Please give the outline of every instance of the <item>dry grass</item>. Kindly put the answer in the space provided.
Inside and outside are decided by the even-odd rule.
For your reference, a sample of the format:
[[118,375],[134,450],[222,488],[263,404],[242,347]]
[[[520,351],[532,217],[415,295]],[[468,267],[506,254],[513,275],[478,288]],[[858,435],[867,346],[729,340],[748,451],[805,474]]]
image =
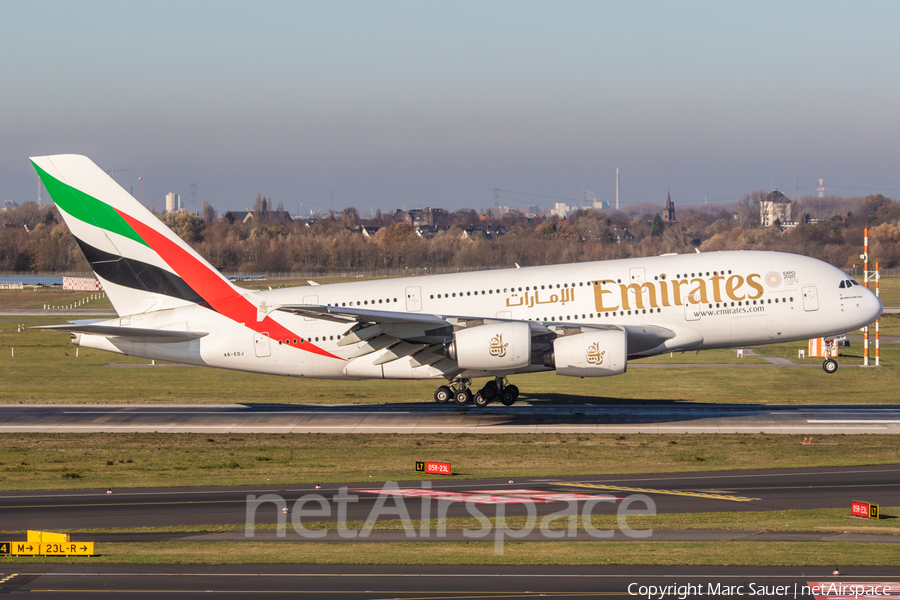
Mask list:
[[[519,434],[486,435],[472,434],[399,435],[337,434],[164,434],[142,433],[112,434],[4,434],[0,452],[0,486],[4,489],[61,489],[238,485],[319,483],[357,481],[416,480],[414,460],[451,460],[456,478],[483,478],[662,472],[714,471],[742,469],[885,464],[896,462],[896,441],[889,435],[822,436],[816,441],[833,442],[837,445],[801,445],[799,437],[761,434],[631,435]],[[66,478],[65,472],[78,472],[79,478]],[[361,453],[367,457],[363,464],[358,459]]]
[[94,546],[100,557],[79,559],[46,557],[37,558],[19,557],[0,558],[0,562],[31,563],[179,564],[321,564],[479,565],[622,565],[676,565],[849,566],[897,566],[900,562],[900,548],[895,544],[858,544],[835,542],[734,542],[618,542],[602,543],[580,542],[505,542],[503,555],[494,555],[494,544],[485,542],[453,543],[289,543],[223,542],[99,543]]

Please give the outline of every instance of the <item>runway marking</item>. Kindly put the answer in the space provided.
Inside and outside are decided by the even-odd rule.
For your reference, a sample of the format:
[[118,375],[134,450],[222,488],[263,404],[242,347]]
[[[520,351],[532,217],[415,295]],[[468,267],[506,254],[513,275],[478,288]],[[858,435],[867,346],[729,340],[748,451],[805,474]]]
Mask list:
[[808,423],[827,424],[896,424],[900,423],[900,420],[818,420],[812,419],[807,421]]
[[0,584],[6,583],[9,580],[19,575],[17,574],[19,573],[13,573],[0,580]]
[[375,595],[388,594],[391,600],[402,598],[406,600],[466,600],[516,598],[533,598],[537,596],[553,598],[596,596],[620,596],[621,592],[603,592],[597,591],[581,592],[463,592],[456,594],[449,592],[437,592],[444,595],[408,596],[406,594],[429,594],[425,591],[387,591],[383,590],[373,591],[351,590],[224,590],[202,589],[173,589],[169,590],[155,589],[56,589],[31,589],[30,592],[47,593],[51,592],[62,593],[85,593],[146,594],[150,593],[163,594],[242,594],[255,595],[268,594],[279,595],[288,594],[323,595],[346,594],[371,596]]
[[694,492],[679,490],[665,490],[645,488],[640,488],[606,485],[578,483],[561,483],[560,485],[575,487],[632,492],[636,492],[658,494],[682,496],[726,500],[740,502],[746,502],[756,500],[761,500],[761,498],[753,498],[721,494],[717,494]]
[[[275,414],[290,414],[300,416],[315,414],[364,415],[378,414],[384,416],[399,414],[411,414],[418,411],[393,411],[385,413],[380,411],[350,412],[351,408],[345,411],[303,411],[299,410],[287,411],[254,411],[250,409],[240,409],[221,411],[130,411],[126,409],[107,411],[63,411],[62,414],[93,414],[116,415],[155,414],[172,414],[195,415],[220,414],[237,415],[254,415],[263,416]],[[21,411],[26,414],[33,411]]]

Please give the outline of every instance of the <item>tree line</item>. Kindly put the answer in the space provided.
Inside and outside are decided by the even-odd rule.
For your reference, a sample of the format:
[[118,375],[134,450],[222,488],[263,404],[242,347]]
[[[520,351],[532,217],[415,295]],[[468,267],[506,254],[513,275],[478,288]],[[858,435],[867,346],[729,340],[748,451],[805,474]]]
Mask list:
[[[798,225],[787,229],[760,226],[759,203],[769,192],[762,190],[745,195],[738,203],[726,206],[699,205],[676,208],[677,222],[664,225],[658,217],[659,206],[646,204],[611,213],[592,209],[580,210],[563,219],[555,217],[527,217],[518,213],[483,215],[468,209],[445,214],[438,233],[422,236],[399,214],[379,214],[365,222],[354,207],[310,221],[285,220],[281,211],[259,211],[260,216],[244,222],[228,212],[218,217],[208,202],[199,215],[188,212],[159,215],[160,219],[214,266],[227,273],[288,272],[315,273],[405,268],[464,269],[522,266],[591,261],[685,252],[731,250],[774,250],[814,256],[845,270],[860,266],[864,227],[870,226],[870,255],[885,268],[900,267],[900,203],[884,196],[804,198],[793,201],[793,213]],[[83,272],[91,270],[55,207],[41,207],[30,201],[0,213],[0,272]],[[368,238],[359,231],[362,225],[379,229]],[[492,229],[490,238],[474,227]]]

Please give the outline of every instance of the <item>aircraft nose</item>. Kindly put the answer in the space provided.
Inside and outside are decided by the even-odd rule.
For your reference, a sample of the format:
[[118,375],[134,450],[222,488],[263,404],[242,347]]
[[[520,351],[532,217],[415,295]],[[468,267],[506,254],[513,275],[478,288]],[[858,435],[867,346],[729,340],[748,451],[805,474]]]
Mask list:
[[864,301],[861,308],[863,309],[868,318],[868,323],[874,323],[875,320],[879,318],[883,310],[883,304],[875,294],[869,290],[866,290],[866,294],[864,296]]

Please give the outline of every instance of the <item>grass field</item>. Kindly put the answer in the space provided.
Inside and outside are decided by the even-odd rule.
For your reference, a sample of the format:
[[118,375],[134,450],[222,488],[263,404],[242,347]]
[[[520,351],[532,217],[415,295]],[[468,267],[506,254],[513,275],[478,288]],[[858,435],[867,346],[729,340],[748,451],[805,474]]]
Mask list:
[[[595,474],[675,472],[885,464],[897,463],[895,438],[882,435],[822,436],[816,440],[834,445],[801,445],[801,437],[759,434],[633,435],[509,434],[487,436],[478,434],[410,435],[380,434],[276,434],[230,435],[129,433],[125,434],[4,434],[0,452],[0,489],[108,488],[322,483],[363,481],[418,480],[413,468],[415,460],[452,460],[456,478],[494,478]],[[358,459],[362,452],[367,457],[363,466]]]
[[[790,435],[626,435],[512,434],[492,436],[466,435],[398,435],[4,434],[0,446],[0,489],[64,489],[319,483],[358,481],[416,480],[412,461],[452,459],[457,477],[484,478],[561,475],[705,471],[897,463],[896,441],[890,436],[823,436],[817,440],[836,445],[806,446]],[[70,346],[68,334],[17,328],[65,322],[61,319],[3,318],[0,323],[0,403],[341,403],[429,402],[437,382],[366,381],[358,382],[302,380],[199,368],[163,367],[111,367],[107,364],[146,364],[150,362],[87,349]],[[503,556],[494,556],[492,543],[429,544],[425,552],[420,544],[198,543],[97,544],[101,557],[88,559],[3,557],[2,562],[413,564],[610,564],[899,565],[900,549],[896,544],[741,542],[506,543]],[[680,364],[767,364],[761,358],[738,358],[729,350],[657,356],[641,363],[674,365],[668,369],[632,368],[623,376],[598,380],[559,377],[551,373],[513,377],[527,403],[600,404],[625,403],[895,404],[900,378],[893,348],[884,347],[881,369],[861,369],[861,347],[857,343],[838,361],[843,367],[832,377],[817,368],[773,368],[745,369],[676,367]],[[660,515],[631,523],[634,528],[680,529],[843,530],[864,526],[867,533],[897,534],[896,519],[860,523],[847,519],[845,509]],[[40,309],[45,304],[71,304],[89,294],[58,290],[0,291],[0,308]],[[803,342],[756,347],[757,354],[818,366],[822,359],[797,359]],[[900,306],[900,277],[881,281],[885,306]],[[882,317],[881,333],[900,335],[900,316]],[[89,302],[84,308],[111,308],[107,299]],[[360,451],[368,456],[364,473],[357,465]],[[594,526],[615,527],[597,514]],[[897,516],[900,508],[882,507],[883,514]],[[448,526],[474,526],[462,519]],[[378,527],[397,527],[396,523],[380,522]]]
[[102,556],[92,558],[38,557],[0,557],[0,566],[4,563],[173,564],[310,564],[509,565],[530,564],[553,565],[575,564],[584,565],[736,565],[849,567],[854,566],[895,566],[900,564],[900,549],[894,544],[827,542],[767,542],[730,541],[726,542],[620,542],[602,543],[580,542],[505,542],[503,555],[495,555],[493,542],[449,543],[340,543],[289,543],[225,542],[97,543],[94,550]]

